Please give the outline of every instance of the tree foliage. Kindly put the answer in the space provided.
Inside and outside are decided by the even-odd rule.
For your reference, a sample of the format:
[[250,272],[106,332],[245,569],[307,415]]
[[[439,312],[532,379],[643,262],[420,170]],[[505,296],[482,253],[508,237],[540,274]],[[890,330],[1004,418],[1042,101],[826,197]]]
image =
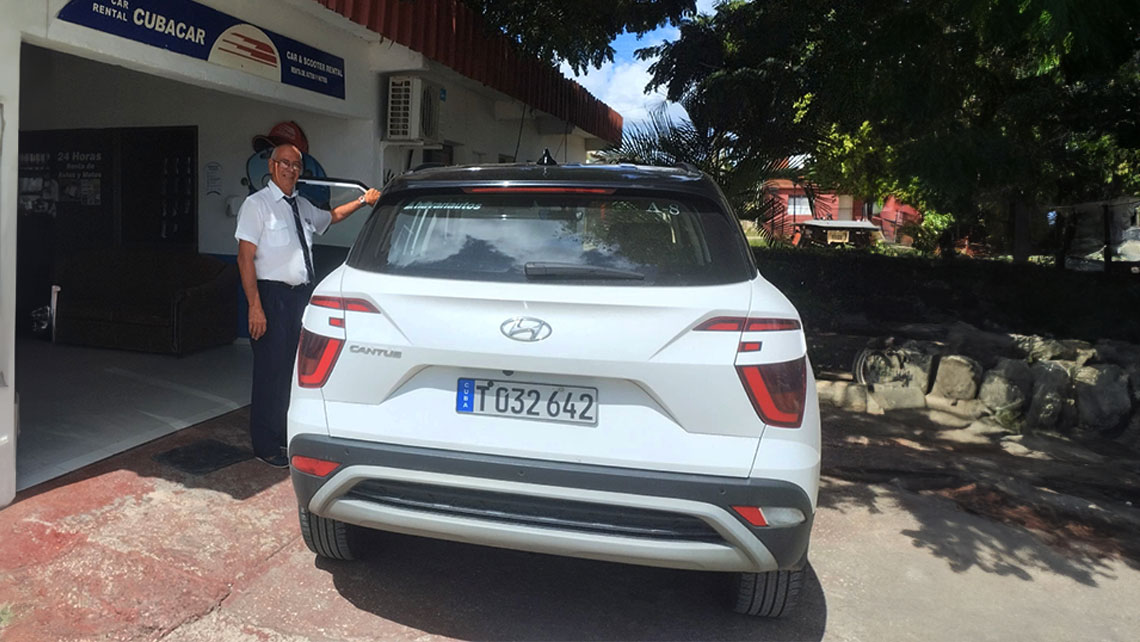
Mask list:
[[525,51],[539,58],[554,63],[564,60],[577,74],[613,60],[612,40],[624,32],[641,34],[668,24],[677,24],[683,15],[694,13],[696,0],[579,0],[572,2],[561,0],[464,0],[472,9],[481,14],[492,28],[499,29]]
[[708,107],[691,97],[681,101],[688,114],[688,119],[675,120],[664,107],[650,113],[649,121],[626,126],[620,146],[598,154],[605,163],[631,163],[662,166],[691,165],[709,175],[721,188],[738,217],[760,223],[769,220],[777,211],[778,200],[766,188],[767,182],[779,178],[798,179],[798,172],[789,169],[786,158],[767,154],[741,143],[733,133],[724,129],[707,117]]
[[778,153],[810,152],[815,176],[823,184],[867,196],[893,193],[919,206],[945,212],[968,213],[998,202],[1063,203],[1140,192],[1140,0],[737,0],[718,5],[715,15],[683,20],[679,40],[638,51],[644,59],[653,59],[651,87],[664,87],[670,99],[690,98],[710,106],[709,119],[749,148]]

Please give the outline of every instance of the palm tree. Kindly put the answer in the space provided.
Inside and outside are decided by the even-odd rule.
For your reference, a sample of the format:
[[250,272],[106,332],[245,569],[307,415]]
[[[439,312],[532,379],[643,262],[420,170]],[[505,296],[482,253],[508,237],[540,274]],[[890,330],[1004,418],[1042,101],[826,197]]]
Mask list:
[[621,145],[597,154],[604,163],[630,163],[660,166],[692,166],[709,175],[720,187],[739,218],[752,221],[761,235],[771,241],[770,233],[764,225],[783,210],[783,204],[768,187],[770,181],[781,178],[801,182],[800,172],[790,168],[787,157],[773,157],[761,151],[744,148],[731,132],[717,127],[710,119],[703,117],[704,110],[695,98],[687,98],[680,102],[688,115],[688,119],[674,120],[663,104],[649,114],[649,120],[625,128]]

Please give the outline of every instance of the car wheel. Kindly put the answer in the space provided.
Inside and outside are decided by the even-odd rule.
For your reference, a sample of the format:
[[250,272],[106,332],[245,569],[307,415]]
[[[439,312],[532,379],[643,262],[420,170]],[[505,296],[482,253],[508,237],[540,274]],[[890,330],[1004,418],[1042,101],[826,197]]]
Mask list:
[[738,573],[734,590],[735,599],[734,612],[753,616],[774,618],[783,616],[793,608],[797,602],[803,581],[804,570],[794,570],[790,571],[775,571],[760,573]]
[[322,557],[341,560],[350,560],[356,557],[350,542],[350,534],[351,526],[346,523],[316,515],[302,507],[298,507],[298,514],[302,536],[305,543],[311,551]]

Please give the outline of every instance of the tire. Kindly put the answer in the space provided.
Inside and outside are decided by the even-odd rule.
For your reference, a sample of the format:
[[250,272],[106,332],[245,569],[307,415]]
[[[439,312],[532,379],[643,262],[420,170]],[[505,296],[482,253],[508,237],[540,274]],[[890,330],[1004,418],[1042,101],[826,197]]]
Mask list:
[[735,604],[733,610],[738,613],[752,616],[774,618],[781,617],[791,611],[798,601],[804,575],[804,570],[776,571],[760,573],[738,573],[735,584]]
[[357,557],[356,553],[350,543],[351,526],[345,523],[313,514],[303,507],[298,507],[298,513],[301,532],[304,541],[308,548],[319,556],[331,559],[344,560],[351,560]]

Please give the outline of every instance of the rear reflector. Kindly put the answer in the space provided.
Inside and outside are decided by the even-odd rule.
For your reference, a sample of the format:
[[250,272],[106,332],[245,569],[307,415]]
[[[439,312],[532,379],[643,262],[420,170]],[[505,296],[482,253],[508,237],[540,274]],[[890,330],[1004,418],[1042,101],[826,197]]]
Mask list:
[[298,379],[299,385],[304,388],[319,388],[325,384],[334,366],[344,342],[343,340],[319,335],[302,329],[297,361]]
[[349,298],[320,295],[315,295],[310,300],[310,304],[320,307],[332,309],[362,312],[373,313],[379,313],[379,310],[370,302],[361,298]]
[[798,525],[806,521],[805,515],[800,509],[789,507],[764,507],[742,506],[734,505],[730,507],[754,527],[785,527]]
[[769,525],[762,511],[759,507],[745,506],[734,506],[731,507],[753,526],[762,527]]
[[297,455],[294,455],[291,460],[292,467],[299,471],[321,477],[325,477],[334,470],[339,467],[340,463]]
[[786,428],[798,428],[802,424],[806,392],[806,357],[787,362],[757,365],[737,365],[738,374],[758,416],[768,425]]

